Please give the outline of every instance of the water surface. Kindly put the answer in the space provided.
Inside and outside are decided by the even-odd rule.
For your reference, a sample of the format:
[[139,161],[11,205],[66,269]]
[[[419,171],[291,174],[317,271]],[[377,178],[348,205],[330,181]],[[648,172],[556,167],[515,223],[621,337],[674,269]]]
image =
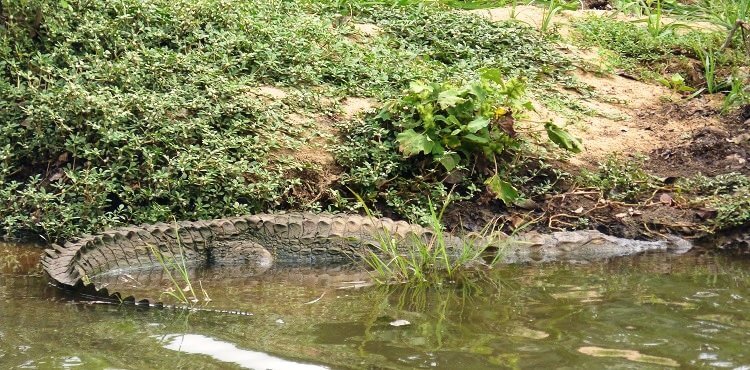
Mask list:
[[[317,275],[309,270],[283,270],[249,277],[233,272],[230,279],[216,279],[220,272],[208,271],[198,276],[211,299],[206,308],[241,310],[250,315],[164,309],[144,309],[84,302],[50,287],[37,266],[40,247],[0,244],[0,368],[111,368],[138,369],[159,366],[195,369],[230,368],[319,369],[324,368],[463,369],[526,368],[652,368],[705,366],[750,369],[750,262],[742,258],[695,253],[682,256],[652,255],[584,265],[504,266],[489,272],[481,282],[448,285],[430,289],[366,286],[366,275],[339,269]],[[112,286],[129,285],[141,294],[159,295],[169,284],[144,286],[127,279],[109,282]]]

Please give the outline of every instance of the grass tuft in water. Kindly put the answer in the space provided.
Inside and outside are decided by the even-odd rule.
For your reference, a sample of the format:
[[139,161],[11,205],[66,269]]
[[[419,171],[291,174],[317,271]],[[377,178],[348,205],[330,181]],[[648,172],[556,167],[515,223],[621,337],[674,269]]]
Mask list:
[[[178,228],[175,232],[178,248],[178,255],[166,255],[160,250],[154,246],[150,245],[148,246],[153,256],[155,256],[159,264],[163,269],[167,275],[172,285],[170,288],[162,292],[161,296],[167,295],[173,298],[179,302],[186,305],[193,306],[201,301],[190,278],[184,251],[184,247],[179,236]],[[203,301],[207,302],[211,301],[210,297],[203,287],[201,282],[198,281]]]
[[[497,223],[493,221],[487,225],[476,235],[469,235],[456,245],[455,239],[445,231],[442,220],[444,212],[450,201],[450,194],[438,212],[430,200],[427,226],[432,232],[430,237],[413,235],[407,240],[396,240],[388,229],[374,234],[377,244],[362,256],[377,283],[381,284],[404,283],[417,285],[453,281],[481,267],[493,267],[501,258],[506,244],[502,239],[496,237]],[[355,195],[369,216],[375,218],[359,195]],[[490,256],[489,260],[484,258]]]

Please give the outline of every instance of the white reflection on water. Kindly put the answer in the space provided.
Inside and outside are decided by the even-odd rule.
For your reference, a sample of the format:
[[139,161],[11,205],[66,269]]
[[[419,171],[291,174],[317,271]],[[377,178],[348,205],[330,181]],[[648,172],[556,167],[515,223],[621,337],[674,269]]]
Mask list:
[[217,360],[224,362],[233,363],[245,368],[262,370],[269,369],[300,370],[314,370],[329,369],[326,367],[317,365],[305,364],[289,361],[260,352],[244,350],[231,343],[225,342],[201,335],[195,334],[170,334],[163,336],[157,336],[167,343],[164,347],[168,349],[191,354],[201,354],[210,356]]

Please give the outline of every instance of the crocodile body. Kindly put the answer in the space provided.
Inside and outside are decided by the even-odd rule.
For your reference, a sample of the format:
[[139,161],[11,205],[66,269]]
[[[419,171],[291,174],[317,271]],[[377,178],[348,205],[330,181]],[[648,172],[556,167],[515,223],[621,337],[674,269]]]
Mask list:
[[[92,278],[160,268],[155,252],[170,258],[180,258],[181,253],[190,265],[249,265],[261,272],[273,265],[288,266],[320,266],[351,262],[370,252],[378,253],[381,240],[392,240],[404,251],[417,242],[429,242],[435,235],[431,229],[385,218],[376,219],[357,215],[336,215],[301,213],[284,214],[263,214],[206,221],[185,221],[172,224],[158,224],[117,228],[67,242],[64,246],[54,245],[46,251],[42,261],[45,270],[59,287],[81,287]],[[530,233],[511,239],[486,239],[476,236],[463,239],[445,232],[442,237],[450,253],[468,242],[476,246],[494,245],[502,254],[501,263],[516,263],[563,261],[590,261],[654,250],[687,250],[691,246],[683,240],[641,241],[617,238],[594,231],[578,231],[547,234]]]

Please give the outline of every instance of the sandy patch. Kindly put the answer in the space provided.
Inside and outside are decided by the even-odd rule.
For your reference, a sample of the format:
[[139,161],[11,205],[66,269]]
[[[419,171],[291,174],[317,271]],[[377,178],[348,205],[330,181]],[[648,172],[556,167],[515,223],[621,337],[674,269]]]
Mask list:
[[[541,28],[544,18],[546,8],[530,5],[519,5],[515,7],[505,7],[470,10],[469,12],[485,17],[492,21],[507,21],[513,19],[527,24],[535,28]],[[560,34],[564,37],[569,36],[571,23],[576,19],[591,16],[604,16],[624,21],[635,22],[645,25],[645,20],[649,17],[642,17],[624,14],[620,12],[612,10],[590,9],[583,10],[565,10],[557,12],[553,17],[548,27],[557,27]],[[678,27],[677,32],[687,32],[693,29],[712,31],[722,30],[722,28],[714,24],[707,22],[685,22],[668,17],[663,16],[661,21],[663,25],[668,25],[674,23],[687,25],[687,27]]]
[[272,86],[262,86],[254,90],[257,94],[271,99],[278,100],[282,100],[288,96],[287,92],[279,88]]
[[360,34],[367,37],[375,37],[382,33],[382,29],[376,25],[367,23],[352,23],[352,27]]
[[351,119],[359,114],[367,111],[376,107],[377,105],[377,101],[373,99],[369,98],[351,97],[347,97],[341,102],[342,106],[341,107],[344,119]]

